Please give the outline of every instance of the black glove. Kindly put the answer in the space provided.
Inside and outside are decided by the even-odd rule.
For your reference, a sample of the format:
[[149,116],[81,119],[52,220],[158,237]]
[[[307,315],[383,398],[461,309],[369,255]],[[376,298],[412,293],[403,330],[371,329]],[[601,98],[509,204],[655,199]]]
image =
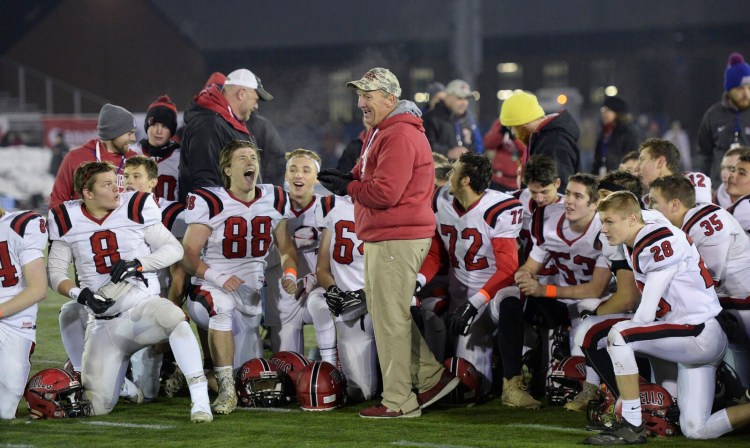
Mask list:
[[339,316],[341,309],[341,296],[344,292],[335,285],[331,285],[324,294],[329,310],[334,316]]
[[467,301],[464,305],[459,308],[452,317],[450,321],[450,333],[457,335],[464,336],[468,334],[471,325],[478,312],[477,308]]
[[335,168],[327,168],[322,170],[318,175],[318,179],[321,176],[330,176],[339,177],[350,180],[353,180],[353,174],[350,172],[344,172]]
[[78,304],[86,305],[96,314],[102,314],[115,304],[115,301],[111,299],[106,299],[99,295],[94,293],[88,288],[83,288],[79,294],[77,300]]
[[356,291],[344,291],[341,296],[340,315],[344,321],[349,321],[358,318],[367,312],[366,298],[364,290],[361,289]]
[[142,266],[140,261],[136,259],[130,261],[120,259],[111,267],[110,276],[113,283],[118,283],[130,277],[139,276],[143,279],[142,272]]
[[347,189],[348,185],[353,179],[353,175],[350,173],[345,173],[336,169],[325,169],[318,174],[318,179],[321,185],[336,195],[343,196],[348,194]]

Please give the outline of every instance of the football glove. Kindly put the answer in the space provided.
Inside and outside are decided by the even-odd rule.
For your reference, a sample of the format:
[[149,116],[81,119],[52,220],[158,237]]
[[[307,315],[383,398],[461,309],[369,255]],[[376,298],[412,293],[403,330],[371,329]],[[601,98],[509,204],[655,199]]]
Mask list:
[[115,304],[114,300],[102,297],[102,296],[94,293],[88,288],[84,288],[75,292],[71,289],[71,297],[75,298],[78,303],[87,306],[96,314],[100,314],[105,312]]
[[353,175],[350,173],[345,173],[336,169],[331,168],[322,170],[317,176],[320,184],[330,191],[335,195],[344,196],[348,194],[347,189],[348,185],[353,179]]
[[478,312],[477,308],[469,302],[467,301],[464,305],[457,309],[450,321],[450,332],[456,335],[465,336],[469,333],[469,329],[475,318]]
[[335,285],[331,285],[324,294],[328,308],[332,315],[339,316],[341,309],[341,298],[343,291]]
[[358,318],[367,312],[366,298],[364,290],[361,289],[356,291],[344,291],[341,297],[341,308],[340,315],[344,321],[350,321]]
[[118,283],[130,277],[139,276],[143,279],[141,262],[137,259],[131,260],[124,260],[120,259],[111,267],[110,276],[114,284]]

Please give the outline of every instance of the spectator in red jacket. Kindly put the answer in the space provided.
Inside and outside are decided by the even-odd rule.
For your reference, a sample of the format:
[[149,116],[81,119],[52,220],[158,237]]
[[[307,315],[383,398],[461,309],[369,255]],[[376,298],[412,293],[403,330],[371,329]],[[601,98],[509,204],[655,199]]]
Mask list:
[[525,150],[525,145],[520,141],[513,138],[510,129],[502,125],[497,118],[483,138],[485,154],[491,161],[493,176],[491,180],[490,189],[501,191],[512,191],[520,188],[518,176],[518,167],[520,158]]
[[135,135],[136,123],[132,114],[122,107],[107,103],[100,110],[97,130],[100,139],[92,139],[83,146],[69,152],[64,158],[57,173],[50,199],[49,207],[52,208],[65,201],[80,198],[73,188],[73,175],[75,171],[83,162],[94,161],[111,162],[116,168],[117,180],[120,191],[124,191],[124,181],[123,172],[125,159],[137,155],[128,147],[136,142]]

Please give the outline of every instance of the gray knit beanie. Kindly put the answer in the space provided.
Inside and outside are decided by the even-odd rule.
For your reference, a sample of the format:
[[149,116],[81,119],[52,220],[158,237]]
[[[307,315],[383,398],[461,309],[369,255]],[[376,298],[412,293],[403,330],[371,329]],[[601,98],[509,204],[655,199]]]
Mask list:
[[127,110],[119,106],[107,103],[100,110],[97,129],[99,136],[102,140],[113,140],[118,137],[136,129],[136,123],[132,114]]

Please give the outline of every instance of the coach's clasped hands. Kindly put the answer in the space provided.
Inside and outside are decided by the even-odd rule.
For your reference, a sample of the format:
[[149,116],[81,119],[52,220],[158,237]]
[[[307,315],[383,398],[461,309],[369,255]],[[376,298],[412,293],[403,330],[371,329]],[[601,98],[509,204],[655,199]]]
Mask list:
[[334,168],[329,168],[321,171],[317,177],[321,185],[323,186],[335,195],[344,196],[348,194],[347,189],[348,185],[353,181],[353,175],[350,173],[346,173]]

